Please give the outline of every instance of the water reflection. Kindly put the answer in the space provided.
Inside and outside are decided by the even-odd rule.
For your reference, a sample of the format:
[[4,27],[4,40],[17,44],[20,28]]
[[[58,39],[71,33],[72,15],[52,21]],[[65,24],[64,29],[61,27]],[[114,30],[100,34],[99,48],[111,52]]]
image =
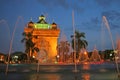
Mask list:
[[84,73],[82,76],[82,80],[90,80],[90,74],[88,73]]
[[90,70],[90,64],[87,62],[85,62],[82,67],[83,70]]
[[[82,77],[82,80],[90,80],[90,75],[87,71],[87,73],[83,73],[81,77]],[[90,64],[87,62],[85,62],[82,67],[82,70],[86,70],[84,71],[89,70],[90,70]]]
[[30,80],[61,80],[61,79],[60,75],[54,74],[34,74],[30,76],[29,79]]
[[84,64],[77,65],[79,72],[75,73],[73,72],[74,66],[75,65],[71,65],[67,66],[68,65],[62,66],[64,65],[60,66],[53,65],[47,66],[40,66],[40,70],[37,74],[36,67],[36,65],[24,65],[26,64],[22,65],[10,65],[9,71],[7,76],[4,74],[5,70],[5,66],[0,65],[0,80],[99,80],[97,79],[102,80],[117,80],[118,76],[116,75],[115,66],[112,64],[96,64],[82,63]]

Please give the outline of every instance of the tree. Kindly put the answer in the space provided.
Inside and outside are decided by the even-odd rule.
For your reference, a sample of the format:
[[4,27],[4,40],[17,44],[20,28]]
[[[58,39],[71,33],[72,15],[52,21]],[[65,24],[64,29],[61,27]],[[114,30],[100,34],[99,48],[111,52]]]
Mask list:
[[[79,31],[75,31],[75,34],[73,35],[71,35],[72,40],[71,44],[72,42],[72,47],[74,50],[74,39],[75,39],[75,47],[76,51],[75,49],[76,53],[76,57],[80,56],[79,55],[79,53],[82,48],[86,48],[88,45],[87,41],[83,38],[85,38],[85,33],[83,32],[80,33]],[[74,38],[74,37],[75,37],[75,38]]]
[[25,53],[21,52],[15,52],[11,54],[11,60],[18,63],[19,62],[25,62],[27,59],[27,55]]
[[24,38],[20,41],[23,43],[24,41],[25,45],[26,48],[25,51],[27,53],[28,61],[30,61],[32,57],[34,52],[36,51],[37,53],[39,50],[40,49],[36,47],[34,42],[32,40],[33,38],[37,38],[36,37],[32,35],[32,31],[27,33],[23,32],[22,36],[23,34]]

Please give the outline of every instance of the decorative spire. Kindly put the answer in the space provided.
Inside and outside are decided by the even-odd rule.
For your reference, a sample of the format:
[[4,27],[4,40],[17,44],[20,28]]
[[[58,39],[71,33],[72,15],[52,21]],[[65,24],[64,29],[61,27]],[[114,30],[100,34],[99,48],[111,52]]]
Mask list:
[[32,21],[32,17],[31,16],[30,21]]
[[54,22],[54,19],[51,21]]
[[45,16],[43,15],[42,14],[39,18],[39,20],[43,20],[41,19],[45,20]]
[[46,20],[45,22],[45,17],[46,16],[42,15],[39,17],[39,21],[36,23],[47,24]]

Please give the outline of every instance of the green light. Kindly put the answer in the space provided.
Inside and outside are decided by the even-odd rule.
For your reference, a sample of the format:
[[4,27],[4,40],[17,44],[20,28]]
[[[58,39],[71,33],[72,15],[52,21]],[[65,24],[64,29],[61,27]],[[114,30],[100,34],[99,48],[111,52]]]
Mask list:
[[35,28],[40,29],[51,29],[52,28],[51,24],[43,24],[35,23]]

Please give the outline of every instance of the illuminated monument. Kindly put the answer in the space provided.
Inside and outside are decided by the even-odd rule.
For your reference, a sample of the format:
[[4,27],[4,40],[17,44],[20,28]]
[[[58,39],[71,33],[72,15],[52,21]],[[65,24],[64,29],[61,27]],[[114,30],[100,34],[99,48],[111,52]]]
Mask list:
[[39,18],[39,21],[35,23],[31,21],[28,23],[27,27],[25,27],[24,31],[25,33],[32,32],[32,36],[35,36],[35,38],[33,37],[32,39],[35,44],[36,42],[36,45],[35,46],[39,48],[40,52],[39,53],[35,53],[32,55],[30,56],[33,56],[37,58],[39,55],[39,58],[43,59],[45,62],[50,62],[48,61],[52,62],[56,60],[55,59],[57,54],[56,46],[57,48],[58,39],[60,31],[60,30],[57,25],[57,24],[53,22],[52,24],[48,24],[46,21],[44,16],[42,14]]

